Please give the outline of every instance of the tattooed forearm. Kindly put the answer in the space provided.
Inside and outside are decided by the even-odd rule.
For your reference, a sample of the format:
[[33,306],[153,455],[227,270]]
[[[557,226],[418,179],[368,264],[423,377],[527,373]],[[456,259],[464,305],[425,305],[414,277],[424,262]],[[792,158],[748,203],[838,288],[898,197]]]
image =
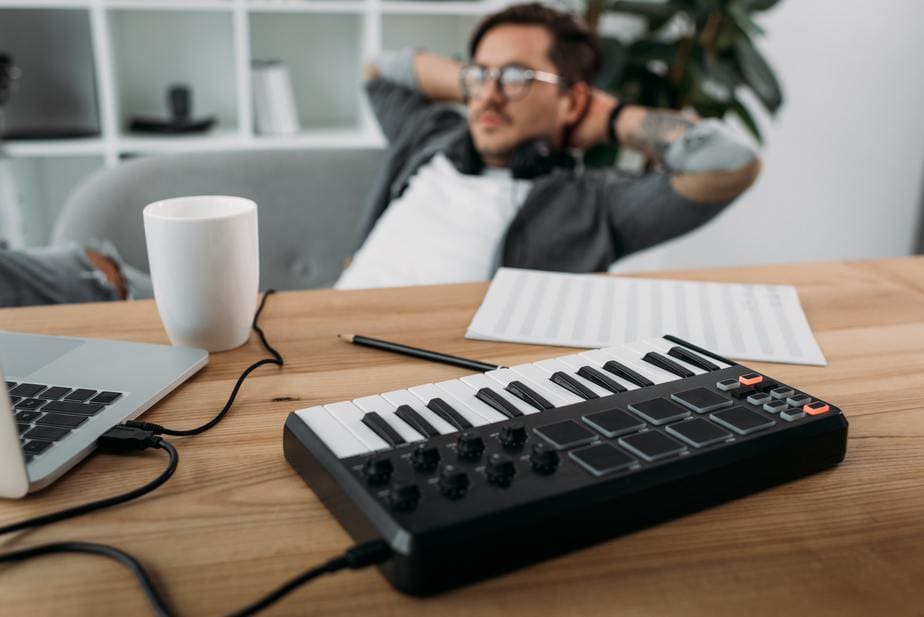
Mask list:
[[679,138],[695,123],[681,114],[674,112],[648,110],[637,129],[630,134],[626,140],[627,144],[643,151],[649,156],[658,161],[663,161],[664,155],[668,147]]

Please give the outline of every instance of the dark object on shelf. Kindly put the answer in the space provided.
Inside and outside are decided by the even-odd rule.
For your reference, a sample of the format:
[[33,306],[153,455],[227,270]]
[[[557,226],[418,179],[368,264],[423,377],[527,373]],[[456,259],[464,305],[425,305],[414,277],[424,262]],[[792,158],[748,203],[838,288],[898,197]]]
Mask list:
[[171,116],[167,119],[148,117],[137,117],[132,119],[129,127],[130,131],[166,134],[179,134],[205,132],[215,124],[216,118],[212,116],[196,119],[192,119],[192,94],[188,85],[173,85],[168,90],[166,98]]

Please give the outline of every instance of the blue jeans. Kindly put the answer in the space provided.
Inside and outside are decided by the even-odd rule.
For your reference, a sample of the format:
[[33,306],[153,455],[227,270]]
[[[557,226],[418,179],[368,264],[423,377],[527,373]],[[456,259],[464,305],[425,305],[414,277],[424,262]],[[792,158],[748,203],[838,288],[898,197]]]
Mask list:
[[[0,307],[119,300],[118,294],[106,278],[90,261],[83,248],[76,245],[33,248],[21,250],[0,250]],[[124,263],[111,246],[104,244],[93,248],[112,260],[120,270],[130,300],[154,297],[149,276]]]

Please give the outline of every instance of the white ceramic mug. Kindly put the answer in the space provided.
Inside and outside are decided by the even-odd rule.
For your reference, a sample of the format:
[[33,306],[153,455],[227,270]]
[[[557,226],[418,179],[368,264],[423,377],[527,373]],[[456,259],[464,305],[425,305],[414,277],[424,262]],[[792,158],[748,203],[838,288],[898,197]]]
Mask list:
[[148,256],[156,304],[166,332],[174,345],[203,348],[215,352],[239,347],[248,339],[256,307],[259,279],[259,262],[257,204],[249,199],[227,196],[192,196],[164,200],[148,204],[143,211]]

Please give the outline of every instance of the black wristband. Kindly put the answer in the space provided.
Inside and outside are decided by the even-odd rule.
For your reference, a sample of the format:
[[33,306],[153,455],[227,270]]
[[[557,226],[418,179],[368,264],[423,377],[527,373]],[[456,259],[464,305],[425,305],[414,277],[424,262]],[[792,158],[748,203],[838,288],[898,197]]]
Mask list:
[[610,144],[615,145],[619,145],[619,141],[615,126],[619,116],[626,106],[626,102],[620,101],[617,104],[610,113],[607,127],[609,140]]

